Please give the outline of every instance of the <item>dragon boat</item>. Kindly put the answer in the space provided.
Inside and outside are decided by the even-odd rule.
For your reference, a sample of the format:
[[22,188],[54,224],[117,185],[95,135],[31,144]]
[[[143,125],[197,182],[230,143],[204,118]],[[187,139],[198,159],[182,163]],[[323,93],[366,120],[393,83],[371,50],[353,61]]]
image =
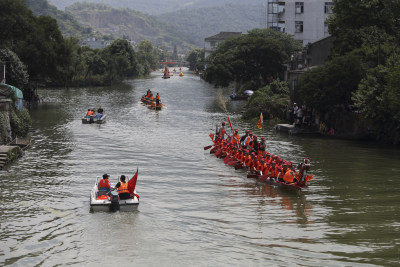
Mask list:
[[143,97],[142,95],[141,102],[146,105],[151,109],[160,110],[163,108],[163,105],[160,100],[159,104],[156,104],[156,100],[154,99],[149,98],[144,95]]

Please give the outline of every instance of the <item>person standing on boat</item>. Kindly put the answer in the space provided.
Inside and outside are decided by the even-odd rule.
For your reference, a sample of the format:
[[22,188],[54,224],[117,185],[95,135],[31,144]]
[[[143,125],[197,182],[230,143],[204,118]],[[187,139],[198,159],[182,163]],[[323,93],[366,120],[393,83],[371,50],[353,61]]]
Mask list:
[[120,180],[121,181],[116,184],[115,188],[119,189],[118,190],[119,197],[121,200],[128,199],[130,198],[130,194],[128,188],[128,182],[127,184],[125,175],[121,175]]
[[240,138],[240,144],[241,144],[244,149],[245,147],[245,141],[248,135],[249,131],[250,130],[245,130],[245,134]]
[[158,92],[156,95],[156,105],[158,106],[160,103],[160,97]]
[[221,139],[225,139],[225,134],[226,132],[224,126],[225,128],[225,122],[222,122],[222,124],[218,131],[219,138]]
[[232,143],[238,147],[239,147],[239,145],[240,137],[238,133],[238,129],[235,129],[235,132],[232,137]]
[[104,194],[106,194],[111,190],[111,186],[110,186],[108,178],[109,178],[109,176],[108,174],[104,174],[102,179],[100,181],[98,185],[98,191],[100,192],[104,192]]

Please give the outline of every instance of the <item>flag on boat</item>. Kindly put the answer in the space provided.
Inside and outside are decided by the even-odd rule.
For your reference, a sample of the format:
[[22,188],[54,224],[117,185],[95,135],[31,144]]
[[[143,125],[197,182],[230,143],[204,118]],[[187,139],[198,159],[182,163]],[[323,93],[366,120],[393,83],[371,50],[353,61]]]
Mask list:
[[261,112],[260,117],[258,121],[258,128],[261,129],[262,129],[263,125],[263,115]]
[[128,185],[128,189],[130,194],[134,194],[134,191],[136,186],[138,174],[138,168],[134,176],[129,180]]
[[212,141],[213,139],[214,141],[214,136],[216,136],[212,133],[209,134],[209,135]]

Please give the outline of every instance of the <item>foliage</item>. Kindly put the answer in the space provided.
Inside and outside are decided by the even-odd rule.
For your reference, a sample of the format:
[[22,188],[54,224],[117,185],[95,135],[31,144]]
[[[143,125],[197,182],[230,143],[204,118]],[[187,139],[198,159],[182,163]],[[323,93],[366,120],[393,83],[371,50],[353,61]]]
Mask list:
[[10,123],[14,138],[16,136],[21,137],[25,137],[28,135],[31,124],[31,119],[29,113],[27,109],[22,110],[18,110],[13,108],[10,108],[9,115],[10,113]]
[[[49,2],[55,5],[62,10],[68,6],[74,3],[79,2],[90,2],[103,3],[115,7],[120,7],[134,9],[145,13],[154,14],[162,14],[167,12],[171,12],[178,9],[185,8],[195,9],[207,7],[217,7],[222,6],[228,4],[243,4],[243,0],[176,0],[134,0],[136,1],[128,0],[121,0],[117,1],[113,0],[49,0]],[[258,4],[260,5],[265,1],[261,0],[246,0],[246,3],[250,5],[253,4]]]
[[204,53],[205,55],[204,49],[197,48],[192,50],[186,55],[186,61],[188,61],[189,65],[189,70],[196,70],[194,69],[200,70],[204,70]]
[[213,83],[217,86],[225,86],[234,81],[238,83],[253,81],[257,88],[261,86],[266,85],[270,77],[282,72],[284,68],[284,63],[288,60],[289,56],[294,50],[299,49],[299,44],[289,35],[271,30],[259,29],[252,29],[248,34],[226,40],[217,47],[206,60],[209,64],[204,74],[205,81]]
[[91,28],[96,31],[115,36],[118,38],[126,38],[136,43],[138,43],[144,39],[151,41],[155,46],[165,46],[172,50],[175,44],[178,44],[180,49],[187,50],[193,46],[185,41],[185,37],[173,27],[170,26],[163,22],[161,22],[154,17],[134,10],[123,8],[117,8],[102,4],[88,3],[75,3],[67,8],[66,12],[78,20],[81,24]]
[[311,70],[302,75],[299,81],[298,95],[296,95],[296,102],[303,102],[308,106],[313,107],[320,111],[328,111],[337,105],[345,105],[351,103],[351,93],[357,90],[358,84],[361,78],[361,72],[360,57],[356,55],[350,55],[336,57],[329,61],[324,65]]
[[52,17],[56,19],[63,35],[68,36],[80,37],[80,38],[94,35],[90,27],[84,27],[78,23],[72,15],[68,14],[63,11],[59,10],[54,6],[49,4],[47,0],[25,0],[27,5],[33,12],[34,16],[48,16]]
[[139,74],[146,75],[150,74],[151,70],[157,68],[159,64],[158,65],[158,60],[157,55],[152,43],[147,40],[143,40],[138,44],[137,48],[138,48],[137,56],[141,66],[142,66],[142,72],[141,70]]
[[246,111],[244,114],[244,118],[250,118],[259,116],[262,111],[264,119],[278,118],[283,119],[285,118],[286,105],[287,105],[289,98],[288,96],[289,92],[289,88],[287,82],[279,81],[281,80],[277,79],[271,83],[271,84],[257,90],[249,99],[246,106]]
[[[27,73],[26,66],[21,62],[19,58],[15,53],[8,49],[0,49],[0,62],[6,62],[6,83],[11,84],[18,88],[24,88],[25,85],[27,85],[29,78],[29,74]],[[3,77],[3,75],[0,76]]]
[[0,144],[4,144],[10,141],[9,138],[7,128],[7,115],[5,111],[0,111]]

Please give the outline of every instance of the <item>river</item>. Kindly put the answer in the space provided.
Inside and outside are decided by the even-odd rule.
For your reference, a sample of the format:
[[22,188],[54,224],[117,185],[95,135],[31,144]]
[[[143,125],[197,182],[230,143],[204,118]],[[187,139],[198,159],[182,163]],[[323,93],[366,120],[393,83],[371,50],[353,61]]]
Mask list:
[[[33,143],[24,156],[0,174],[1,231],[0,266],[133,266],[398,266],[400,262],[400,154],[398,149],[360,142],[291,136],[275,133],[271,126],[259,131],[255,125],[242,122],[239,113],[242,102],[227,102],[227,112],[220,100],[220,93],[226,98],[230,92],[226,89],[220,91],[186,71],[184,77],[174,76],[167,80],[160,79],[162,73],[155,73],[149,78],[126,81],[125,85],[102,88],[48,89],[39,92],[44,102],[32,112],[33,124]],[[266,137],[268,150],[286,159],[296,162],[307,156],[311,159],[312,167],[310,173],[315,175],[307,190],[297,193],[281,189],[247,178],[244,171],[236,171],[202,149],[211,143],[208,134],[229,115],[235,128],[253,130],[257,135]],[[89,194],[97,176],[108,173],[112,182],[122,174],[132,177],[138,167],[140,171],[136,190],[140,196],[140,203],[137,213],[91,213],[89,207]],[[83,125],[80,120],[87,107],[103,106],[107,115],[107,123],[100,125]],[[138,102],[148,88],[160,94],[166,109],[159,111],[150,110]]]

